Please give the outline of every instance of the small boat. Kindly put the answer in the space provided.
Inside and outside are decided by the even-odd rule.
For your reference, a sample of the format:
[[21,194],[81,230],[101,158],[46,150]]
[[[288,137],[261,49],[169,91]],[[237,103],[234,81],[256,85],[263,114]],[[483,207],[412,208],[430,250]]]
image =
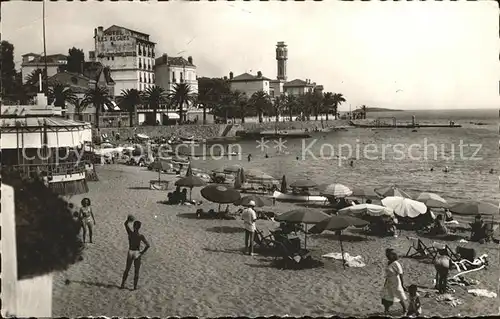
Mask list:
[[279,201],[308,202],[318,202],[323,203],[328,201],[327,197],[326,197],[319,195],[307,195],[288,193],[283,193],[279,191],[274,191],[272,197]]

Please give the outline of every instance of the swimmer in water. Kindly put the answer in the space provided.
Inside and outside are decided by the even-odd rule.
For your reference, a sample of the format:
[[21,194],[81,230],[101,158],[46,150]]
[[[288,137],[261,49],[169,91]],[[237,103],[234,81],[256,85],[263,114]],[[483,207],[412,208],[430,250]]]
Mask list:
[[430,170],[431,172],[435,170],[434,169],[432,166]]
[[252,155],[250,154],[248,154],[248,162],[252,161],[251,160]]
[[445,166],[444,170],[443,168],[443,172],[447,173],[448,171],[449,173],[449,169],[448,166]]
[[296,160],[299,160],[299,157],[297,155]]
[[491,173],[489,174],[493,174],[495,172],[493,168],[491,168],[489,172]]
[[265,157],[265,158],[269,158],[268,154],[266,152]]
[[349,165],[352,167],[354,166],[354,162],[355,161],[351,160]]

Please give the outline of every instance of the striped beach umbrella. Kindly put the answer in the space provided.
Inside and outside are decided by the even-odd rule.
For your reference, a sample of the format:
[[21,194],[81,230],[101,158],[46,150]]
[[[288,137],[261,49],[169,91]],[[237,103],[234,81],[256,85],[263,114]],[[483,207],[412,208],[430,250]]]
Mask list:
[[333,183],[335,184],[322,185],[320,188],[320,192],[322,195],[326,195],[336,197],[344,197],[348,196],[352,194],[352,190],[347,187],[347,186],[341,184]]
[[450,206],[449,205],[445,199],[444,199],[440,196],[434,193],[424,192],[418,196],[416,200],[423,203],[428,207],[437,208],[447,208]]

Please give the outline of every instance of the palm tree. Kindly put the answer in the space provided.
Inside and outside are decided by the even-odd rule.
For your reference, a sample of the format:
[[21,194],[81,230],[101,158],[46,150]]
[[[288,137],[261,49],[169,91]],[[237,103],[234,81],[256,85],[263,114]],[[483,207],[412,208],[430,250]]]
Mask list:
[[275,97],[273,105],[274,107],[274,111],[276,119],[276,122],[279,122],[279,118],[280,114],[284,111],[286,106],[287,98],[283,93],[282,95]]
[[288,120],[293,121],[293,113],[297,111],[298,100],[296,96],[292,95],[287,95],[285,101],[285,107],[289,114],[290,119]]
[[31,93],[35,93],[39,91],[39,81],[40,73],[42,76],[42,92],[46,82],[47,76],[45,71],[41,69],[36,69],[33,71],[28,75],[27,75],[25,84],[27,87],[29,92]]
[[263,123],[263,114],[267,112],[267,111],[271,109],[272,105],[270,98],[268,94],[261,90],[254,93],[251,97],[249,101],[249,103],[256,111],[258,115],[259,123]]
[[333,93],[329,92],[325,92],[323,98],[323,106],[324,110],[326,113],[326,121],[330,120],[329,119],[329,114],[332,109],[334,103],[333,100]]
[[77,116],[78,120],[82,121],[83,119],[83,117],[81,113],[84,111],[87,106],[82,102],[84,101],[77,98],[74,102],[75,112]]
[[234,113],[238,113],[240,117],[241,121],[241,123],[245,123],[246,108],[248,104],[248,100],[246,94],[243,92],[236,90],[231,93],[232,100],[231,101],[232,105],[231,109],[235,111]]
[[77,97],[70,87],[60,83],[56,83],[51,87],[49,89],[49,99],[54,101],[54,106],[65,108],[67,102],[74,104],[78,101]]
[[161,105],[167,103],[168,99],[167,94],[164,89],[160,87],[155,85],[155,86],[147,88],[146,90],[142,92],[142,99],[146,105],[147,104],[149,108],[153,110],[153,117],[154,119],[152,124],[156,126],[157,112]]
[[122,90],[121,95],[119,98],[119,104],[123,105],[128,112],[129,114],[129,126],[132,127],[134,126],[134,117],[136,113],[137,104],[138,105],[142,103],[142,99],[140,91],[136,89],[125,89],[127,90]]
[[213,94],[213,88],[211,87],[203,86],[199,86],[199,90],[197,98],[197,103],[198,103],[202,106],[203,112],[203,124],[206,124],[206,113],[207,109],[211,108],[212,103],[213,99],[212,100]]
[[347,101],[346,100],[341,93],[334,93],[333,96],[333,110],[335,115],[335,119],[337,119],[338,106],[342,103]]
[[100,123],[99,122],[99,116],[102,108],[107,104],[111,103],[111,97],[109,96],[108,89],[100,86],[96,86],[95,88],[91,88],[87,90],[81,103],[84,108],[90,104],[93,104],[95,108],[95,112],[96,128],[99,128]]
[[185,104],[187,108],[190,103],[194,103],[196,100],[196,94],[194,94],[189,84],[185,83],[175,83],[173,90],[170,91],[168,95],[171,100],[172,104],[178,106],[179,110],[180,120],[181,124],[185,119],[183,108]]

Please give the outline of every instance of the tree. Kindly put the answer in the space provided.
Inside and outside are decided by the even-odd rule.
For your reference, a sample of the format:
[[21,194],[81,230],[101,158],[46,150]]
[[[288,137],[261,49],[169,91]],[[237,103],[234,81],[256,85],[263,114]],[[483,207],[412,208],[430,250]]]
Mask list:
[[49,97],[48,95],[49,100],[54,101],[54,106],[61,107],[64,109],[66,106],[66,102],[68,102],[75,105],[75,101],[79,101],[77,97],[71,89],[71,88],[67,86],[60,83],[56,83],[50,88],[49,89]]
[[[218,104],[222,101],[224,95],[230,94],[230,85],[228,81],[222,78],[215,78],[200,77],[198,80],[198,103],[200,103],[203,109],[203,123],[206,124],[206,113],[207,109],[211,109],[217,112],[221,112],[222,107]],[[225,110],[223,113],[225,114]]]
[[124,106],[124,110],[125,109],[128,111],[129,115],[129,126],[132,127],[134,126],[134,117],[136,113],[137,104],[138,105],[142,103],[142,97],[140,92],[136,89],[125,89],[127,90],[122,90],[121,95],[118,99],[119,100],[119,104]]
[[333,104],[333,110],[335,115],[335,119],[337,119],[338,107],[341,103],[346,102],[346,100],[341,93],[333,93],[333,98],[332,96]]
[[84,53],[82,49],[78,49],[74,47],[68,50],[68,52],[67,63],[65,68],[67,72],[78,73],[80,74],[83,73],[83,66],[85,61],[84,58]]
[[279,122],[279,117],[285,109],[286,107],[287,98],[283,93],[282,95],[275,97],[273,105],[274,107],[274,114],[276,118],[276,122]]
[[234,111],[238,113],[241,120],[241,123],[245,123],[246,109],[248,101],[246,94],[243,92],[236,90],[237,91],[233,91],[231,97],[232,97],[231,102],[233,106]]
[[272,105],[270,98],[268,94],[261,90],[254,93],[250,98],[249,103],[252,108],[257,112],[259,123],[263,123],[263,114],[267,112],[267,111],[271,109]]
[[325,92],[323,96],[323,108],[326,114],[326,121],[330,120],[329,119],[329,114],[331,111],[334,103],[333,98],[333,93],[329,92]]
[[0,46],[0,57],[1,61],[0,66],[1,91],[2,97],[10,96],[14,92],[15,88],[15,81],[16,73],[14,59],[14,46],[7,41],[1,41]]
[[149,108],[153,110],[153,119],[152,123],[147,123],[149,124],[156,125],[157,113],[159,108],[168,101],[167,94],[163,88],[156,85],[152,87],[148,87],[145,91],[142,92],[142,100]]
[[179,109],[180,121],[181,124],[185,119],[183,108],[185,104],[187,108],[190,103],[194,103],[196,100],[196,96],[193,92],[189,84],[185,83],[175,83],[173,89],[169,92],[168,96],[171,100],[172,104],[178,106]]
[[299,102],[297,97],[293,95],[287,95],[285,101],[285,108],[288,112],[290,121],[293,121],[293,113],[296,112],[297,112],[298,104]]
[[29,93],[35,96],[38,91],[39,93],[39,87],[40,73],[42,76],[42,93],[45,89],[47,76],[45,70],[39,69],[37,69],[33,71],[26,77],[26,82],[25,84]]
[[318,117],[321,112],[322,112],[323,104],[323,95],[318,92],[311,92],[309,93],[310,97],[311,109],[313,111],[315,118],[316,122],[318,119]]
[[109,89],[98,86],[94,87],[96,88],[91,88],[87,90],[81,103],[84,108],[91,104],[95,106],[95,112],[96,128],[100,127],[99,117],[101,110],[105,105],[110,103],[111,99],[107,90]]

